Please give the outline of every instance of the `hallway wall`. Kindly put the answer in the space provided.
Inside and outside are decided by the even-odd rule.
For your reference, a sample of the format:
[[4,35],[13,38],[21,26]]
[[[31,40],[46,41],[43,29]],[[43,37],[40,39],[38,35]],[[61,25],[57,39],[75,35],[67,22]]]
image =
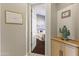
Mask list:
[[[8,3],[4,4],[1,4],[1,27],[2,25],[1,30],[1,38],[2,36],[1,41],[1,49],[2,55],[15,55],[13,56],[18,55],[26,55],[26,35],[25,37],[26,33],[26,27],[25,29],[26,25],[26,22],[25,24],[26,20],[26,7],[27,5],[23,3],[24,4],[18,3],[19,4],[14,3],[8,4],[10,3],[6,4]],[[23,24],[22,25],[14,24],[5,24],[5,18],[6,20],[5,15],[5,11],[12,11],[17,13],[21,13],[23,17]]]
[[51,12],[51,18],[52,16],[51,21],[51,38],[58,36],[57,35],[57,11],[66,7],[74,3],[52,3],[51,6],[52,11]]
[[57,12],[56,3],[52,3],[51,6],[51,38],[55,37],[56,35],[57,37]]
[[74,4],[72,3],[56,3],[56,6],[57,10],[63,9],[64,8],[68,6]]
[[[76,39],[75,35],[76,37],[75,29],[77,28],[75,27],[76,23],[75,25],[75,20],[77,19],[76,15],[77,13],[76,12],[77,8],[76,10],[77,4],[72,4],[74,5],[71,5],[62,9],[58,11],[57,12],[57,26],[58,30],[57,28],[58,32],[57,31],[58,35],[60,35],[59,28],[62,28],[65,24],[68,30],[70,30],[70,36],[68,36],[70,40],[71,39]],[[72,14],[70,16],[66,18],[62,18],[61,15],[62,12],[67,10],[70,10],[70,14]]]
[[1,54],[1,3],[0,5],[0,56]]

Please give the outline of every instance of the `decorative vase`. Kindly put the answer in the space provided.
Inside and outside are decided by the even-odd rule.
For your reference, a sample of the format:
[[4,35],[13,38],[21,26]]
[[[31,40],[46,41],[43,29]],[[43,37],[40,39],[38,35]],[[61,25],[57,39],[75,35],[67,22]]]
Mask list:
[[59,32],[61,33],[64,40],[68,40],[68,36],[70,36],[70,32],[64,24],[63,28],[59,28]]

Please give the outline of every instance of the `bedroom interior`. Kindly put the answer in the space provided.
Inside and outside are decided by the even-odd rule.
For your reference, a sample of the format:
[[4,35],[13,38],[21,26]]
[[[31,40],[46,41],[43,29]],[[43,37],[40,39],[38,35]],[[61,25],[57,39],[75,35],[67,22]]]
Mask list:
[[31,38],[32,44],[32,53],[42,54],[45,55],[45,14],[46,14],[45,10],[45,6],[44,6],[41,4],[42,5],[38,4],[40,5],[35,5],[33,6],[32,4],[32,40]]

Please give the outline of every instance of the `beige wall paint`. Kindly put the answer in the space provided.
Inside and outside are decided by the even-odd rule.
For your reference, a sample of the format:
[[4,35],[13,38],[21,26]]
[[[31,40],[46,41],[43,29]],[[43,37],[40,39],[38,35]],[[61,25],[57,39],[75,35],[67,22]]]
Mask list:
[[[76,16],[77,12],[76,14],[77,9],[75,8],[77,8],[77,4],[73,4],[69,6],[62,9],[57,12],[57,22],[58,26],[57,24],[58,31],[57,34],[60,35],[59,30],[59,28],[62,28],[64,24],[65,25],[66,25],[69,30],[70,30],[70,34],[69,39],[74,39],[72,40],[76,39],[75,35],[76,37],[75,33],[76,35],[75,31],[76,27],[75,26],[75,21],[77,17],[76,18],[77,14]],[[61,15],[62,11],[66,11],[67,10],[71,10],[71,16],[66,18],[63,18],[62,20]]]
[[0,56],[1,54],[1,3],[0,5]]
[[[1,27],[2,25],[1,30],[1,38],[2,36],[1,41],[1,51],[2,55],[15,55],[13,56],[18,55],[26,55],[26,35],[25,37],[26,33],[26,4],[23,3],[22,5],[21,3],[15,4],[16,3],[12,4],[13,3],[9,4],[5,3],[7,4],[1,4]],[[5,12],[6,10],[15,12],[20,13],[23,15],[23,24],[22,25],[12,24],[5,24]]]
[[56,35],[57,37],[57,11],[66,7],[74,3],[52,3],[51,6],[51,18],[52,16],[51,21],[51,38],[55,37]]
[[57,10],[63,9],[64,8],[72,4],[75,4],[73,3],[56,3],[56,6]]
[[56,4],[54,3],[52,4],[51,5],[51,38],[55,37],[56,35],[57,37],[57,13]]

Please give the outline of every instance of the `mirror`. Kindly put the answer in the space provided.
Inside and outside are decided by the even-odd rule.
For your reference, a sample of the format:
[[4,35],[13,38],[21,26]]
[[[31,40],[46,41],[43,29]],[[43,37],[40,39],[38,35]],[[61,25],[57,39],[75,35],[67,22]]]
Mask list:
[[32,13],[31,18],[31,33],[32,31],[31,36],[31,52],[34,53],[38,54],[45,55],[45,37],[46,27],[45,29],[46,25],[45,27],[46,23],[45,25],[46,21],[45,23],[46,11],[46,5],[44,4],[33,4],[31,8]]

